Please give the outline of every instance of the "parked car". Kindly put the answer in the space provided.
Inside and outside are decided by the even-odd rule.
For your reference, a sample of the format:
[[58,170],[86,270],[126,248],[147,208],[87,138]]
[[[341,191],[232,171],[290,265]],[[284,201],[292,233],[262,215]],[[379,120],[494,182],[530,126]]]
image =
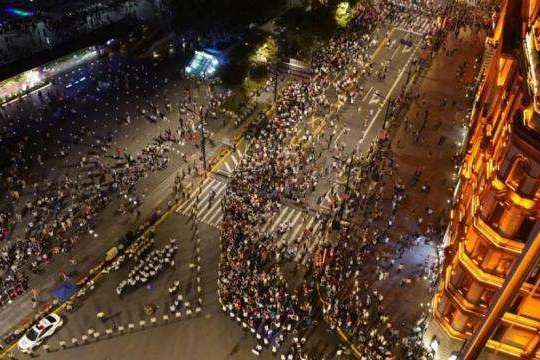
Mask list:
[[62,318],[54,313],[50,313],[52,314],[47,315],[31,327],[19,340],[17,344],[20,351],[26,353],[30,353],[34,348],[38,346],[42,343],[44,339],[54,334],[58,328],[62,326],[63,322]]

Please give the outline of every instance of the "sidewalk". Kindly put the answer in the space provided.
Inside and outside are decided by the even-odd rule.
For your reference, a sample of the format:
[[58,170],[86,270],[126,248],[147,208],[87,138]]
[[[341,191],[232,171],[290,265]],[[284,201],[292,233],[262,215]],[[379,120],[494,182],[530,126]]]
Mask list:
[[[453,56],[446,56],[442,49],[434,58],[428,71],[418,79],[418,85],[413,87],[413,95],[417,92],[421,94],[420,98],[412,102],[393,137],[392,148],[397,165],[397,176],[408,188],[406,201],[396,215],[398,224],[397,233],[415,233],[426,238],[424,244],[405,252],[401,261],[409,266],[418,266],[426,276],[437,276],[438,252],[447,220],[450,200],[457,178],[455,174],[455,154],[458,153],[466,133],[465,124],[469,105],[466,95],[465,85],[473,83],[477,70],[469,65],[463,77],[456,78],[456,70],[465,60],[469,64],[474,64],[475,58],[483,48],[483,37],[469,32],[462,32],[457,42],[452,33],[446,40],[446,49],[451,50],[458,47],[458,51]],[[386,299],[390,311],[398,316],[393,322],[397,322],[403,319],[412,325],[430,311],[433,284],[425,278],[419,281],[413,277],[413,286],[402,287],[400,291],[392,291],[392,284],[398,281],[400,277],[393,274],[389,290],[392,295]],[[422,264],[429,265],[436,272],[423,271]],[[421,172],[417,183],[413,185],[416,170]],[[416,312],[408,311],[416,307]],[[426,110],[428,115],[424,122]],[[411,306],[403,306],[404,302]]]

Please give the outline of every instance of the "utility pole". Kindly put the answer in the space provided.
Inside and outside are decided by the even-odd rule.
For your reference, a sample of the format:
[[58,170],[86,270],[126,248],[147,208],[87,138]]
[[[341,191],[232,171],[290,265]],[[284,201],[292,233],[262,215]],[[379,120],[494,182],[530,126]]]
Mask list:
[[200,106],[199,111],[195,111],[187,106],[183,105],[183,108],[199,118],[199,132],[200,138],[201,156],[203,161],[204,171],[208,170],[207,169],[206,148],[206,137],[205,126],[206,120],[209,110],[209,109],[204,110],[203,106]]
[[394,106],[393,105],[394,100],[391,98],[390,98],[387,104],[385,112],[384,120],[382,128],[385,129],[387,128],[387,124],[388,118],[390,115],[390,108]]
[[278,70],[278,64],[275,65],[274,74],[274,104],[278,103],[277,102],[278,90],[278,83],[279,79]]
[[199,116],[200,124],[199,122],[200,139],[201,153],[203,162],[203,166],[205,173],[207,170],[206,149],[206,138],[205,129],[204,129],[206,117],[206,113],[203,112],[203,108],[201,107]]
[[[353,162],[354,164],[355,151],[353,150],[349,159],[347,166],[347,177],[345,189],[345,193],[347,196],[347,201],[350,197],[350,180],[352,172]],[[345,201],[343,201],[340,206],[338,212],[334,218],[334,220],[332,226],[334,229],[338,229],[343,215],[344,209]]]

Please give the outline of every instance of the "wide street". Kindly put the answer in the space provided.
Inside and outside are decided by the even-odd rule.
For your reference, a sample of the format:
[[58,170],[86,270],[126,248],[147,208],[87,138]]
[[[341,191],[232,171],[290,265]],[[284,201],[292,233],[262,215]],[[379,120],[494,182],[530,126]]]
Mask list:
[[[170,139],[178,127],[179,109],[166,105],[184,102],[189,87],[196,104],[205,104],[208,90],[206,85],[183,78],[175,64],[167,63],[153,69],[121,64],[122,76],[113,76],[114,89],[99,90],[116,94],[111,100],[103,102],[104,96],[95,90],[103,64],[97,63],[88,68],[90,81],[77,97],[78,104],[69,107],[85,124],[70,119],[61,127],[50,127],[34,148],[44,147],[50,154],[64,151],[69,155],[45,159],[39,168],[30,170],[38,177],[45,175],[58,179],[69,164],[78,162],[81,154],[92,152],[86,145],[75,144],[68,149],[61,148],[63,134],[71,140],[74,133],[100,139],[95,148],[107,142],[109,154],[118,152],[118,157],[109,156],[109,166],[124,165],[123,155],[139,153],[150,144],[167,145],[167,166],[161,168],[152,166],[124,198],[118,197],[97,214],[92,232],[81,237],[75,247],[76,253],[58,254],[42,273],[31,277],[31,287],[39,289],[39,302],[50,302],[50,293],[59,283],[58,272],[83,274],[100,259],[126,232],[135,230],[149,218],[159,219],[156,225],[127,248],[133,252],[153,240],[156,249],[177,244],[173,265],[147,284],[118,295],[116,289],[137,262],[132,259],[122,266],[101,273],[94,289],[77,302],[73,311],[61,310],[65,325],[32,355],[47,359],[138,359],[161,358],[214,359],[253,359],[256,341],[243,321],[222,306],[217,294],[224,198],[232,177],[242,163],[248,161],[250,139],[240,135],[257,113],[238,129],[223,113],[207,122],[213,144],[207,142],[208,159],[221,154],[205,176],[197,174],[201,162],[198,139]],[[291,255],[283,266],[285,279],[295,288],[301,273],[309,271],[324,242],[323,230],[349,184],[345,154],[364,155],[388,126],[393,100],[404,95],[407,83],[418,69],[419,50],[424,35],[435,30],[434,19],[415,12],[413,18],[401,16],[392,23],[381,23],[377,25],[362,57],[353,59],[343,72],[361,73],[371,63],[369,73],[342,83],[337,90],[333,83],[324,90],[329,109],[317,109],[296,129],[289,146],[308,143],[319,156],[314,167],[317,181],[302,200],[283,197],[261,227],[261,232],[271,234],[277,245]],[[311,359],[334,359],[341,339],[319,311],[309,332],[306,350]],[[6,331],[33,312],[28,293],[0,310],[2,329]],[[133,193],[140,194],[138,212],[130,209],[121,215],[117,210]],[[423,255],[408,257],[417,266],[433,255],[433,248],[427,246]],[[141,110],[150,113],[154,108],[161,110],[161,120],[151,121]],[[66,171],[75,177],[87,170],[74,167]],[[267,107],[270,97],[260,96],[259,108]],[[259,356],[263,358],[273,358],[269,346]],[[155,307],[152,314],[145,314],[144,305]],[[287,351],[288,339],[277,352]],[[14,349],[12,353],[18,358],[27,357]],[[98,318],[99,312],[106,314],[106,322]],[[340,357],[353,357],[348,349]],[[339,80],[344,74],[332,74],[333,79]],[[175,281],[179,282],[178,288],[170,293]],[[180,191],[172,190],[180,182]],[[28,102],[37,100],[28,96]],[[59,140],[47,142],[46,138]]]

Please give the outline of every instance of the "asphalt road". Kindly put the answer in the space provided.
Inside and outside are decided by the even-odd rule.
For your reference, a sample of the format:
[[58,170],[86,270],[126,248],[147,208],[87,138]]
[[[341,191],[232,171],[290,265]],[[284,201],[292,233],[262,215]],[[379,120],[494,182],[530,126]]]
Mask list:
[[[48,341],[52,349],[62,340],[71,345],[71,339],[87,332],[89,328],[104,331],[111,324],[101,324],[96,318],[96,312],[103,311],[110,314],[118,314],[114,321],[120,324],[136,323],[143,318],[142,305],[148,302],[154,302],[159,306],[158,315],[168,312],[166,286],[176,278],[191,289],[191,296],[197,296],[192,290],[193,275],[189,265],[193,259],[193,245],[190,241],[192,230],[187,218],[193,208],[197,209],[197,217],[200,221],[203,309],[199,316],[131,334],[111,338],[91,344],[47,354],[41,348],[39,357],[55,359],[91,358],[116,359],[153,357],[157,358],[222,359],[240,359],[252,357],[251,348],[255,343],[252,338],[222,312],[218,303],[215,289],[216,285],[220,211],[219,203],[227,182],[227,174],[234,170],[242,158],[243,147],[239,146],[238,150],[224,160],[216,174],[209,177],[203,184],[199,201],[192,196],[179,205],[177,213],[172,214],[157,230],[156,234],[158,246],[172,238],[180,239],[181,245],[175,267],[156,280],[152,289],[142,288],[120,299],[114,293],[114,289],[125,274],[125,270],[109,274],[106,280],[75,313],[66,315],[66,326]],[[388,38],[390,44],[380,41],[370,49],[376,67],[383,62],[391,61],[385,80],[381,81],[371,77],[362,81],[364,92],[359,94],[352,104],[343,104],[340,109],[342,121],[337,124],[337,136],[332,140],[332,144],[338,143],[352,150],[365,151],[376,136],[383,123],[385,106],[390,98],[397,96],[405,81],[407,68],[415,55],[416,45],[420,38],[419,32],[426,31],[429,25],[427,20],[419,16],[416,30],[404,30],[405,24],[398,24],[397,28],[378,30],[378,39]],[[276,226],[285,221],[291,224],[291,230],[278,240],[288,245],[306,226],[317,227],[318,223],[314,216],[315,212],[322,211],[312,200],[303,206],[284,204],[281,211],[267,226],[267,231],[274,231]],[[112,228],[120,219],[105,215],[97,233],[107,234],[107,240],[88,244],[82,251],[89,254],[102,253],[127,226],[119,226],[117,232]],[[129,135],[125,138],[126,146],[140,146],[155,134],[157,129],[140,122],[129,126]],[[168,194],[168,183],[178,167],[173,163],[171,169],[141,185],[163,194]],[[331,334],[314,344],[315,349],[335,350],[337,339]],[[316,193],[326,194],[334,179],[319,184]],[[160,194],[153,201],[151,191],[147,196],[149,208],[159,202]],[[405,38],[413,41],[413,46],[401,45],[400,40]],[[215,200],[209,204],[210,191],[216,192]],[[325,122],[321,128],[317,123],[313,130],[325,131]],[[327,162],[331,160],[332,152],[324,155]],[[270,357],[269,351],[264,351],[261,356]],[[308,249],[312,250],[316,244],[308,244]],[[305,261],[305,257],[300,257],[296,261]],[[95,110],[97,115],[104,110]],[[160,98],[159,91],[154,97]]]

